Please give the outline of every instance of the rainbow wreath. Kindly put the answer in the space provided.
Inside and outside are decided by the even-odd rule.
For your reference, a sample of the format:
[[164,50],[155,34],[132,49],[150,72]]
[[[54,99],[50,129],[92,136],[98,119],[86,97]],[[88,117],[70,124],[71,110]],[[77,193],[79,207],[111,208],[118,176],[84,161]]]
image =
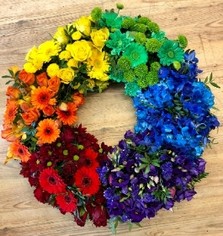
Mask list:
[[[218,87],[211,75],[202,82],[197,76],[201,71],[197,65],[198,61],[194,50],[185,50],[187,43],[186,37],[180,34],[176,40],[169,40],[159,26],[148,18],[142,16],[132,17],[119,15],[119,10],[124,7],[117,3],[118,13],[113,10],[103,11],[97,7],[93,9],[90,16],[83,16],[72,23],[58,28],[52,39],[32,48],[26,56],[22,71],[15,67],[9,69],[10,75],[6,76],[13,84],[7,88],[7,102],[2,133],[2,137],[11,143],[8,149],[6,161],[17,158],[21,164],[21,174],[29,180],[30,185],[34,187],[34,195],[40,202],[49,204],[59,209],[62,214],[71,213],[77,225],[84,226],[87,219],[91,220],[96,226],[105,226],[109,223],[113,231],[119,222],[139,223],[142,219],[154,217],[159,209],[171,209],[175,203],[184,199],[191,200],[195,193],[194,184],[206,176],[205,167],[206,162],[201,156],[206,146],[212,142],[209,133],[219,125],[218,119],[210,111],[214,104],[214,97],[208,85]],[[77,124],[77,110],[84,102],[84,98],[88,93],[103,92],[111,83],[124,83],[125,94],[132,98],[137,118],[134,131],[128,130],[121,141],[114,147],[98,143],[97,139],[83,127]]]

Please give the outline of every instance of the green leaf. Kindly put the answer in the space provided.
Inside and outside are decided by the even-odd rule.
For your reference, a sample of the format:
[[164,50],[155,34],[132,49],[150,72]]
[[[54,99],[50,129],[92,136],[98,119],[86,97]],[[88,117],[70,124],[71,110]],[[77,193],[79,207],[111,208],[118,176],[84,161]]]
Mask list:
[[3,75],[2,78],[12,78],[12,76],[7,75]]
[[210,82],[211,85],[217,88],[219,88],[221,87],[214,82]]

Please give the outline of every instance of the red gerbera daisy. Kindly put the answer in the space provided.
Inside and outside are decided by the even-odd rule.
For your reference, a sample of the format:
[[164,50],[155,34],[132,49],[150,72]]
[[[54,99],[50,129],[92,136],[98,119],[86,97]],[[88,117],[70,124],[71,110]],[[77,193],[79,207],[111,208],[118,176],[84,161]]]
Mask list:
[[100,182],[99,177],[96,171],[89,168],[83,167],[82,166],[74,175],[74,180],[75,184],[80,190],[84,195],[92,195],[98,192],[100,186]]
[[66,192],[66,186],[65,184],[58,174],[57,171],[52,168],[46,168],[40,173],[39,180],[40,185],[42,188],[44,190],[51,194],[55,194],[62,193]]
[[64,214],[68,212],[72,213],[73,212],[77,209],[77,200],[73,195],[71,192],[68,192],[64,194],[60,194],[56,196],[56,200],[57,204],[58,205],[61,212],[62,213]]

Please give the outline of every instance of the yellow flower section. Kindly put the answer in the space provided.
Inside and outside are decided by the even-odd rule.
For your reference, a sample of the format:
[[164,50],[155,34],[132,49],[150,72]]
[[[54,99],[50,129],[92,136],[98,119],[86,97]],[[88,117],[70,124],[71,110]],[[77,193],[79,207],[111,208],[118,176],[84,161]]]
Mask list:
[[[27,54],[25,58],[26,62],[24,65],[24,69],[27,73],[38,74],[45,70],[45,71],[50,78],[54,77],[58,77],[63,84],[71,84],[72,87],[82,93],[84,93],[89,90],[93,91],[96,87],[100,91],[106,88],[107,84],[106,82],[109,78],[108,74],[110,66],[109,65],[108,55],[103,50],[105,44],[109,37],[109,31],[106,27],[99,29],[95,28],[94,23],[90,16],[82,16],[74,22],[65,26],[58,27],[52,39],[40,44],[38,47],[34,46]],[[103,82],[101,83],[96,83],[95,80]]]

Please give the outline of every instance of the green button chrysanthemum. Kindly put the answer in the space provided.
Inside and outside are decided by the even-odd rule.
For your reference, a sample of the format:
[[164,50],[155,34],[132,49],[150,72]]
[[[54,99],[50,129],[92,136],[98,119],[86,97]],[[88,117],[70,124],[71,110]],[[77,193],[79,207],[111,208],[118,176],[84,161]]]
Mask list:
[[124,50],[126,51],[122,54],[127,58],[128,58],[131,63],[132,68],[134,68],[139,65],[147,63],[148,59],[148,55],[146,50],[145,47],[137,43],[132,43]]
[[160,63],[165,66],[169,66],[170,65],[174,62],[182,62],[183,60],[184,53],[183,49],[178,46],[178,43],[171,40],[166,40],[161,47],[158,52],[158,56],[160,59]]

